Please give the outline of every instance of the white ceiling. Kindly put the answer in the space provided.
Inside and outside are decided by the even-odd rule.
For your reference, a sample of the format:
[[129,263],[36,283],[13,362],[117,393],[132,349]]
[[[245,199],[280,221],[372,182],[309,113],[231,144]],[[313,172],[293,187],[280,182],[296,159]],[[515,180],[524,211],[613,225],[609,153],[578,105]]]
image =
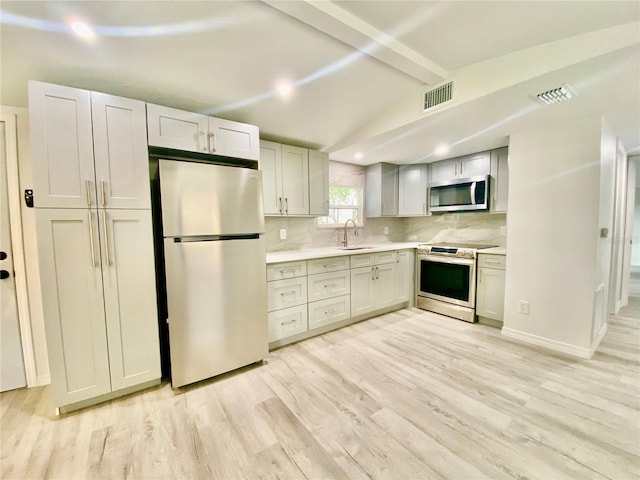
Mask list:
[[[27,80],[33,79],[110,93],[258,125],[263,138],[326,150],[337,160],[366,164],[380,161],[403,163],[437,160],[432,151],[441,142],[452,146],[448,157],[508,144],[508,134],[550,123],[561,125],[577,116],[603,114],[631,152],[640,152],[640,2],[594,1],[497,1],[321,1],[179,1],[66,1],[28,2],[3,0],[0,4],[0,104],[27,107]],[[423,114],[421,104],[423,93],[442,81],[454,81],[454,101],[432,112]],[[579,95],[565,104],[541,107],[529,96],[568,82]],[[73,36],[66,23],[78,18],[93,24],[98,36],[91,43]],[[293,97],[283,100],[273,93],[276,83],[285,78],[297,84]],[[353,160],[356,152],[364,153],[362,160]]]

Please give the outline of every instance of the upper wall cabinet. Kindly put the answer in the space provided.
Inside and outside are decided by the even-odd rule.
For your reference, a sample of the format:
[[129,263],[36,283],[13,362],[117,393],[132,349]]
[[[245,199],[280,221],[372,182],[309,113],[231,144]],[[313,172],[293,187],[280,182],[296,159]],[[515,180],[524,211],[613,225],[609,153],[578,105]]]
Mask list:
[[508,202],[508,185],[509,181],[508,174],[508,148],[505,147],[491,151],[491,164],[490,195],[491,199],[490,206],[491,213],[506,213]]
[[428,168],[427,164],[412,164],[408,165],[400,165],[398,172],[399,176],[398,205],[398,216],[419,216],[427,214],[427,206],[426,199],[428,183]]
[[309,150],[309,211],[310,215],[314,215],[325,216],[329,214],[329,161],[328,154],[326,153],[313,150]]
[[490,152],[487,151],[443,161],[433,162],[431,165],[431,182],[438,182],[461,178],[472,177],[482,175],[489,175],[491,169]]
[[148,141],[149,145],[196,152],[254,160],[259,160],[259,130],[257,126],[222,119],[162,106],[147,103]]
[[386,163],[377,163],[366,167],[365,176],[366,189],[365,194],[365,217],[394,216],[398,215],[398,166]]
[[144,102],[74,88],[31,81],[29,87],[30,130],[33,158],[38,159],[38,168],[34,168],[33,179],[35,206],[42,208],[83,208],[99,206],[109,208],[150,209],[150,202],[145,112]]

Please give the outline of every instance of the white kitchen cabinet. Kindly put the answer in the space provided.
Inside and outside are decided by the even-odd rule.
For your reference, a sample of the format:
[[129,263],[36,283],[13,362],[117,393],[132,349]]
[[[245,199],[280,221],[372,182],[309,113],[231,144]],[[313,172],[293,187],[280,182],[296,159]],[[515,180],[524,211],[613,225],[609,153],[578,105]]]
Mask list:
[[487,151],[455,158],[454,159],[439,161],[431,163],[431,175],[430,182],[438,182],[484,175],[489,175],[491,169],[490,152]]
[[329,214],[329,163],[328,154],[326,153],[313,150],[309,150],[309,211],[310,215],[316,215],[325,216]]
[[273,311],[282,309],[307,303],[307,276],[273,281],[267,282],[268,310]]
[[269,335],[269,343],[308,331],[308,324],[307,305],[305,304],[288,308],[270,312],[268,313]]
[[509,181],[508,162],[508,148],[505,147],[491,151],[491,168],[490,191],[490,212],[495,213],[506,213],[508,204],[508,185]]
[[350,263],[350,257],[346,255],[345,256],[333,257],[310,260],[307,261],[307,270],[309,274],[325,273],[349,269]]
[[53,393],[57,406],[69,405],[115,391],[161,379],[160,366],[153,251],[150,211],[137,210],[55,209],[36,209],[36,215],[43,305]]
[[147,103],[148,142],[150,146],[155,146],[188,151],[254,160],[259,160],[259,128],[255,126],[158,105]]
[[387,263],[389,264],[376,265],[368,267],[360,267],[351,270],[351,315],[355,316],[363,314],[390,306],[396,303],[395,299],[396,263]]
[[346,294],[341,296],[333,297],[318,301],[312,302],[308,304],[308,324],[310,330],[348,319],[351,315],[350,310],[350,295]]
[[502,255],[484,254],[480,253],[478,256],[478,270],[476,300],[476,313],[481,323],[484,318],[499,322],[503,322],[504,308],[505,276],[506,256]]
[[408,302],[412,304],[415,293],[414,289],[415,279],[415,257],[414,250],[406,249],[408,250],[400,250],[396,252],[396,261],[397,265],[395,285],[395,302]]
[[386,163],[377,163],[366,167],[365,174],[365,217],[397,216],[398,212],[398,166]]
[[98,206],[108,208],[150,209],[150,200],[145,107],[144,102],[84,90],[32,81],[29,86],[30,122],[32,148],[37,167],[34,171],[33,185],[35,206],[39,208],[85,208]]
[[153,241],[151,220],[145,111],[143,102],[37,82],[30,82],[29,93],[33,170],[40,173],[34,184],[38,253],[52,387],[56,404],[61,407],[75,408],[105,394],[113,396],[158,383],[161,377]]
[[399,216],[421,216],[427,214],[427,207],[428,169],[427,164],[412,164],[399,166],[398,213]]
[[263,173],[263,187],[264,209],[265,215],[309,215],[309,154],[307,149],[261,140],[260,145],[260,168]]
[[303,276],[306,276],[307,272],[307,261],[303,260],[301,261],[280,263],[267,265],[267,281],[278,280]]
[[322,300],[350,293],[350,275],[347,269],[342,271],[311,275],[308,276],[308,291],[307,300],[311,302]]

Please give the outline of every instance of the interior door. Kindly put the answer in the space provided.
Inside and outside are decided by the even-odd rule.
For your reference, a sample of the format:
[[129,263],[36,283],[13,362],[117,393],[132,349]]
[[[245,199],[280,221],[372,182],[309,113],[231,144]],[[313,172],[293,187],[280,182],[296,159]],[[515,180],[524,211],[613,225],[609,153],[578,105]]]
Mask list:
[[5,391],[26,386],[26,381],[18,314],[10,232],[11,230],[8,205],[5,130],[5,123],[0,121],[0,311],[1,315],[0,322],[0,391]]

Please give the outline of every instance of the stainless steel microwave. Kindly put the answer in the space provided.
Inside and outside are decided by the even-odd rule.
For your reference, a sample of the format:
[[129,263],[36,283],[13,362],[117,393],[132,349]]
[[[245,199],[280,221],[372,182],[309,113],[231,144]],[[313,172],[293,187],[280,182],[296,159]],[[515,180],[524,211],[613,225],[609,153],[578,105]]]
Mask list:
[[434,213],[441,212],[473,211],[488,210],[489,206],[489,175],[480,176],[456,179],[440,182],[431,183],[429,187],[429,210]]

